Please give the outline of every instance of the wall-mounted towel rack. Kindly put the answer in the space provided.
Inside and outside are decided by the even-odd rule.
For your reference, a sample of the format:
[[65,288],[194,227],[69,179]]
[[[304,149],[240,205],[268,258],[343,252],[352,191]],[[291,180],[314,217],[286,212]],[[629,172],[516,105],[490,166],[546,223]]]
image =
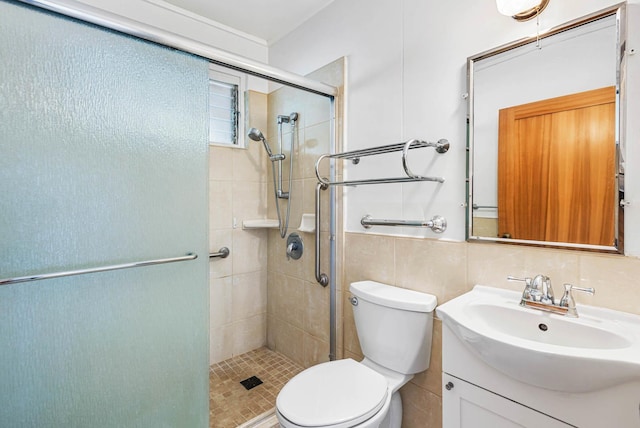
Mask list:
[[[409,150],[428,147],[434,147],[437,153],[445,153],[449,150],[450,144],[446,139],[441,139],[437,142],[429,142],[416,139],[413,139],[406,142],[387,145],[333,154],[326,154],[319,157],[315,165],[316,176],[321,183],[328,186],[339,185],[353,185],[376,184],[423,181],[444,182],[444,178],[440,177],[435,177],[421,176],[413,173],[409,168],[407,159]],[[331,182],[321,176],[319,172],[320,163],[325,159],[334,159],[351,160],[355,164],[360,163],[360,158],[368,156],[390,153],[402,151],[402,164],[406,176],[402,177],[381,178],[354,180],[338,181]]]
[[[429,142],[416,139],[412,139],[403,143],[399,143],[333,154],[326,154],[319,157],[315,165],[315,171],[318,182],[315,197],[315,242],[315,276],[318,283],[323,286],[327,286],[330,282],[328,276],[321,272],[320,226],[321,222],[320,195],[322,190],[326,190],[331,186],[393,183],[425,181],[445,182],[443,177],[428,177],[415,174],[409,168],[407,159],[409,150],[430,147],[434,148],[437,153],[446,153],[451,146],[447,139],[441,139],[437,142]],[[319,168],[324,159],[333,159],[350,160],[357,165],[363,157],[402,151],[402,165],[406,175],[402,177],[363,179],[361,180],[330,181],[320,175]],[[443,232],[446,228],[446,220],[439,215],[427,222],[410,222],[402,220],[373,220],[369,217],[361,220],[364,227],[370,227],[374,225],[396,225],[430,227],[436,232]]]
[[130,268],[154,265],[192,260],[198,258],[197,254],[191,253],[186,254],[188,255],[169,258],[157,259],[120,264],[66,271],[44,274],[37,274],[26,276],[3,279],[0,279],[0,285],[5,285],[40,280],[57,278],[78,275],[116,270]]
[[438,215],[429,220],[402,220],[380,219],[374,219],[369,215],[364,215],[361,220],[361,224],[364,228],[368,229],[374,226],[398,226],[421,227],[426,227],[430,228],[437,233],[441,233],[445,231],[447,226],[446,218]]

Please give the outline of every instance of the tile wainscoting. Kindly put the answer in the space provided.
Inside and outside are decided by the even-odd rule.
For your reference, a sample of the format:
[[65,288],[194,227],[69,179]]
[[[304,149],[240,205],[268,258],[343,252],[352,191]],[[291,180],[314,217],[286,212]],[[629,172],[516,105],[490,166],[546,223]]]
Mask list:
[[[346,232],[344,241],[343,314],[344,356],[358,359],[362,357],[349,300],[348,283],[368,279],[436,295],[440,304],[471,290],[475,283],[515,290],[521,290],[520,283],[511,283],[506,280],[507,275],[528,276],[543,273],[549,276],[559,293],[564,282],[586,287],[595,287],[595,296],[581,295],[575,296],[578,303],[605,307],[640,315],[640,286],[636,285],[640,273],[640,260],[636,258],[579,251],[547,249],[500,244],[454,242]],[[401,391],[403,402],[403,428],[442,427],[441,407],[442,323],[437,318],[434,323],[434,333],[430,368],[412,379]]]

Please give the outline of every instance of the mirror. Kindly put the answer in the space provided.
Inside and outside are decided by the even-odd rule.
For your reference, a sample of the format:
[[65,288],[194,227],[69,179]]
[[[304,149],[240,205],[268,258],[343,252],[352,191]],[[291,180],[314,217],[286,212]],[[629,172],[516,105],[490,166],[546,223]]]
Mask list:
[[521,40],[468,58],[469,101],[467,219],[467,240],[473,240],[583,249],[622,253],[623,233],[623,213],[620,207],[624,190],[624,168],[619,131],[621,43],[623,6],[617,6],[553,29],[539,36]]

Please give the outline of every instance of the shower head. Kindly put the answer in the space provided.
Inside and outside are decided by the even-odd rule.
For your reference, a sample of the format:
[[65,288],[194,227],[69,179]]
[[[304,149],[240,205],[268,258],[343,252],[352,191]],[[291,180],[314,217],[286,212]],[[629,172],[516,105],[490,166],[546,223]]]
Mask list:
[[265,138],[260,130],[256,128],[251,128],[248,132],[248,137],[255,141],[263,141]]
[[278,154],[274,155],[272,152],[266,139],[260,130],[256,128],[251,128],[248,132],[248,137],[255,141],[262,141],[262,142],[270,160],[273,161],[283,160],[286,156],[283,154]]

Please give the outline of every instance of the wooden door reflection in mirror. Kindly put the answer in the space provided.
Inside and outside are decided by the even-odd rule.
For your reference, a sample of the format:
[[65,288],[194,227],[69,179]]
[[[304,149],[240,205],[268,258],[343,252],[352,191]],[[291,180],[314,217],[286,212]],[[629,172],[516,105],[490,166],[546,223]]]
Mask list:
[[614,246],[615,168],[615,87],[608,87],[502,109],[499,114],[498,171],[498,236],[505,238]]

